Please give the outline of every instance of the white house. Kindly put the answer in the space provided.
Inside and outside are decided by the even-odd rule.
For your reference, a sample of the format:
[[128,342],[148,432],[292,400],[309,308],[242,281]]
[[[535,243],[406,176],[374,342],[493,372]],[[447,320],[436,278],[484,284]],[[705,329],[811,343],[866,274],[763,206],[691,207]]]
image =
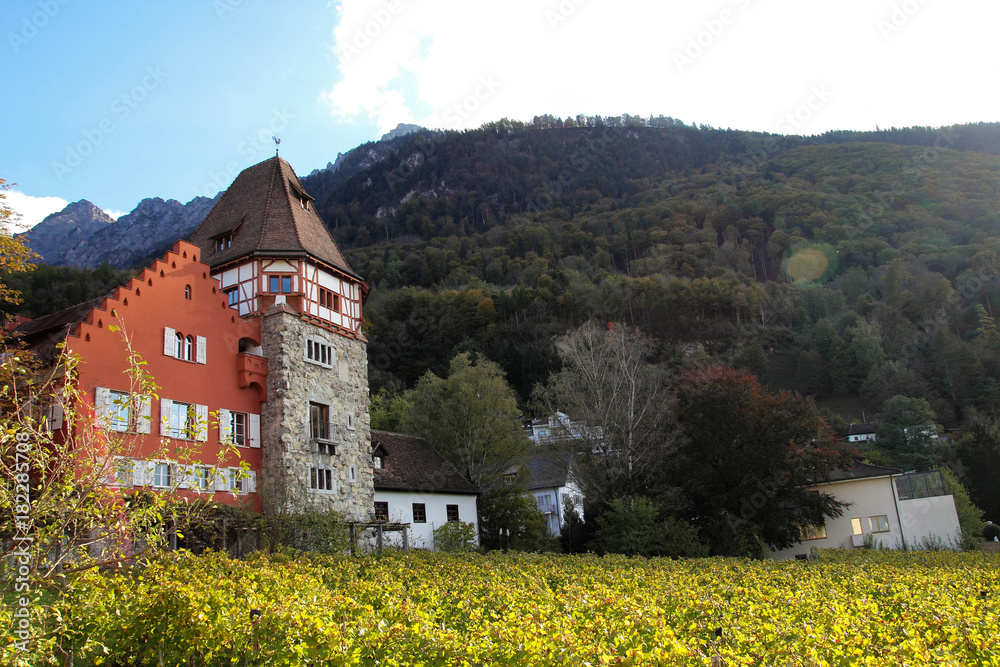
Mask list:
[[526,464],[526,485],[533,497],[540,512],[545,516],[548,529],[551,535],[559,537],[566,507],[570,500],[578,517],[583,518],[583,493],[576,481],[572,478],[571,471],[572,454],[568,452],[546,452],[536,454]]
[[544,420],[534,419],[526,423],[524,427],[529,438],[535,445],[558,443],[565,443],[569,441],[578,441],[582,448],[590,449],[595,453],[601,452],[603,448],[603,432],[600,426],[590,428],[584,423],[578,421],[574,422],[568,415],[562,412],[556,412]]
[[876,429],[874,424],[870,423],[850,424],[843,437],[848,443],[869,442],[875,442],[876,438]]
[[[410,524],[409,542],[411,547],[434,549],[433,530],[448,522],[464,522],[473,524],[478,536],[477,498],[480,491],[423,438],[401,434],[372,430],[372,461],[374,477],[374,505],[373,516],[375,520]],[[391,533],[387,538],[391,543],[400,541],[399,536]]]
[[824,526],[805,526],[801,528],[801,541],[790,548],[773,552],[771,556],[777,559],[807,556],[810,548],[860,548],[867,542],[887,548],[900,548],[904,543],[911,548],[919,548],[928,540],[941,540],[946,544],[956,542],[960,531],[959,522],[953,496],[946,494],[941,473],[936,471],[904,474],[900,470],[857,462],[851,471],[836,471],[828,482],[811,487],[832,495],[847,506],[841,517],[827,520]]

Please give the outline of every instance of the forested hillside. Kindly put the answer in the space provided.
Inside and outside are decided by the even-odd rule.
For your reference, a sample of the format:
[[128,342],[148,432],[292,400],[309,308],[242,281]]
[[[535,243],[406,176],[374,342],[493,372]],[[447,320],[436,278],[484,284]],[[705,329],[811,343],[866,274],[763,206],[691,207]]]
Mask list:
[[428,367],[440,371],[456,350],[478,350],[502,364],[522,398],[556,366],[551,337],[589,318],[632,322],[662,342],[661,357],[679,366],[707,357],[758,372],[772,383],[819,395],[861,397],[848,405],[878,412],[887,398],[900,393],[927,397],[941,423],[958,423],[972,406],[988,411],[1000,405],[995,379],[1000,357],[992,314],[1000,256],[999,126],[985,125],[788,137],[686,126],[667,120],[577,118],[574,122],[539,117],[532,126],[503,121],[466,133],[411,135],[395,141],[394,149],[375,161],[363,146],[354,158],[370,160],[365,168],[312,176],[305,183],[353,266],[374,286],[367,308],[373,390],[410,386]]

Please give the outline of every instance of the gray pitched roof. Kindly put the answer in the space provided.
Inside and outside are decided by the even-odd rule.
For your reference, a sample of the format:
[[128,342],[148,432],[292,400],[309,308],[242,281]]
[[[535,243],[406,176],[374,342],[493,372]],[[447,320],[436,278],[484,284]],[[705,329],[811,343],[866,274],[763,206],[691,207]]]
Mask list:
[[[361,277],[349,267],[340,250],[315,210],[314,203],[287,162],[276,156],[242,171],[192,235],[190,241],[201,247],[203,261],[214,268],[248,256],[269,257],[284,257],[309,256],[335,268],[361,281]],[[232,246],[215,252],[215,239],[229,234],[233,235]],[[305,209],[301,204],[302,200],[307,202]]]
[[532,490],[547,488],[560,487],[567,484],[572,456],[571,452],[543,452],[535,455],[526,462],[527,482],[527,489]]
[[374,489],[379,490],[412,491],[463,494],[477,494],[481,491],[467,479],[426,440],[415,436],[372,430],[371,439],[373,450],[381,446],[385,452],[382,469],[374,469]]
[[852,423],[848,428],[844,434],[846,436],[871,434],[876,432],[875,424],[871,423],[866,423],[856,424]]

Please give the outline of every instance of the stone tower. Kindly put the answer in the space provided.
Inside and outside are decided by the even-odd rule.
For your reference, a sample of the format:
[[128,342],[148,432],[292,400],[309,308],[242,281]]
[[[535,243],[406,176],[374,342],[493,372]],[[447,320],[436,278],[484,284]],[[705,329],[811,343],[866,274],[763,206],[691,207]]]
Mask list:
[[362,305],[369,289],[361,277],[348,266],[290,165],[276,156],[242,171],[191,237],[228,298],[228,305],[243,317],[261,320],[261,341],[242,339],[234,352],[253,352],[267,358],[267,380],[261,408],[262,468],[258,485],[265,507],[308,508],[341,512],[348,520],[367,520],[373,508],[373,483],[369,415],[366,341],[361,331]]

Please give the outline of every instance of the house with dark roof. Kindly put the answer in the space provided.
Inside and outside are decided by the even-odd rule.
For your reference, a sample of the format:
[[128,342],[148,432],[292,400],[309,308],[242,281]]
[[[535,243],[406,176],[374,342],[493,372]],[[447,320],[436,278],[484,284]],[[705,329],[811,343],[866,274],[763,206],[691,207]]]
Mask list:
[[534,454],[525,464],[526,486],[534,499],[539,511],[544,515],[549,533],[556,537],[560,536],[565,511],[568,505],[572,504],[574,512],[583,520],[583,492],[571,473],[573,457],[572,453],[563,451],[549,451]]
[[926,543],[940,540],[947,545],[958,540],[960,529],[954,498],[946,492],[940,471],[905,474],[898,469],[856,462],[850,470],[835,470],[827,480],[810,488],[830,494],[847,506],[840,517],[827,519],[823,526],[800,526],[800,542],[786,549],[773,552],[772,558],[805,558],[812,547],[854,549],[868,545],[886,548],[919,548]]
[[410,524],[409,544],[418,548],[434,549],[434,529],[448,522],[473,523],[478,535],[477,501],[480,490],[466,478],[425,439],[415,436],[372,430],[372,462],[374,482],[374,520]]
[[[242,494],[249,506],[261,510],[265,499],[280,506],[338,511],[349,520],[367,521],[372,513],[374,493],[368,406],[367,343],[361,331],[362,308],[369,287],[348,265],[290,165],[277,156],[242,170],[188,241],[178,241],[169,253],[107,296],[34,321],[20,321],[16,329],[33,348],[52,360],[59,342],[80,358],[76,380],[101,427],[129,439],[128,451],[117,460],[113,483],[127,489],[138,487],[178,491],[232,503]],[[157,397],[137,394],[126,376],[127,351],[120,331],[127,335],[160,389]],[[219,457],[229,444],[235,446],[237,454]],[[233,473],[236,466],[249,466],[248,476]]]
[[843,435],[843,439],[850,443],[867,442],[875,442],[876,438],[876,429],[874,423],[865,423],[857,424],[851,423]]

